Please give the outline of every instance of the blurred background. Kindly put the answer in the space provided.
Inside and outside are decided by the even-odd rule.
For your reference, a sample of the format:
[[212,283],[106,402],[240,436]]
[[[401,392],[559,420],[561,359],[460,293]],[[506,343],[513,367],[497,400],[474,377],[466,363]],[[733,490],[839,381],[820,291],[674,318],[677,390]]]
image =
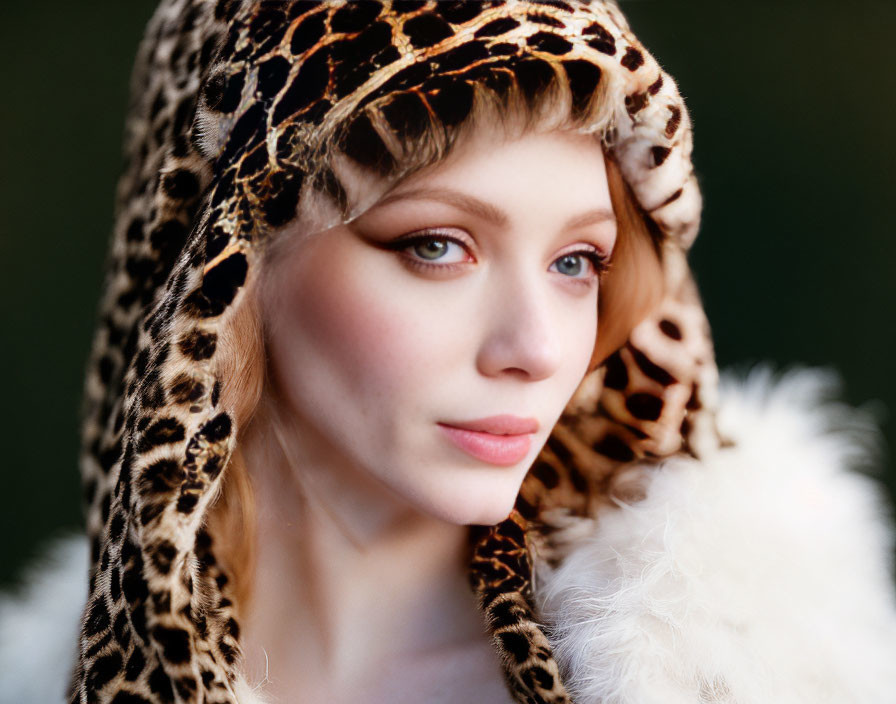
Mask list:
[[[696,130],[695,159],[706,202],[704,225],[691,256],[715,336],[720,367],[770,360],[780,367],[801,363],[833,367],[844,377],[844,399],[877,411],[890,448],[896,447],[896,223],[894,115],[896,111],[896,4],[889,0],[761,0],[748,3],[724,3],[717,0],[624,0],[622,4],[635,32],[678,82],[692,113]],[[8,584],[48,539],[82,525],[77,460],[80,393],[111,228],[114,188],[121,164],[120,146],[130,70],[137,44],[155,3],[142,0],[43,1],[39,3],[7,2],[0,5],[0,174],[0,359],[5,397],[0,413],[4,496],[0,524],[0,586]],[[879,478],[892,498],[896,487],[893,453],[888,455]]]

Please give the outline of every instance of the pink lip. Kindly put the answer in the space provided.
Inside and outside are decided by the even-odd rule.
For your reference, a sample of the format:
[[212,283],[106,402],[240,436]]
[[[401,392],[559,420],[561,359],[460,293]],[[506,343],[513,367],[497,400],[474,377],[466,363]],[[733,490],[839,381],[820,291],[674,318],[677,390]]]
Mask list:
[[539,426],[538,421],[534,418],[523,418],[508,414],[502,414],[469,421],[448,422],[443,424],[458,428],[488,433],[496,435],[519,435],[538,432]]
[[472,421],[447,423],[438,423],[449,439],[458,447],[474,457],[483,461],[500,466],[511,466],[522,460],[527,454],[531,446],[531,434],[538,430],[538,421],[529,417],[525,419],[510,415],[499,415]]

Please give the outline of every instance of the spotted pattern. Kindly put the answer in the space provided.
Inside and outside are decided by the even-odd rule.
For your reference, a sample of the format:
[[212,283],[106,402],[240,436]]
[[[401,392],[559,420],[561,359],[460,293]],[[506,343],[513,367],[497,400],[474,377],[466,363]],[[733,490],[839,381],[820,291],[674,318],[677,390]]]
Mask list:
[[567,88],[573,110],[586,118],[599,109],[592,97],[603,82],[620,98],[603,142],[612,151],[662,251],[667,284],[664,301],[605,363],[586,377],[524,482],[515,510],[504,523],[471,531],[470,577],[514,697],[519,703],[568,702],[568,695],[532,599],[531,564],[537,553],[559,560],[550,543],[552,510],[583,514],[597,510],[615,473],[632,460],[702,452],[717,441],[712,427],[716,373],[708,326],[684,256],[699,227],[700,197],[691,163],[691,124],[674,82],[635,39],[612,2],[289,2],[214,0],[162,0],[139,49],[126,145],[127,166],[119,186],[116,224],[84,395],[82,471],[92,558],[70,701],[86,702],[236,702],[241,634],[226,574],[215,559],[213,537],[202,526],[236,441],[233,411],[221,405],[221,388],[228,383],[216,365],[219,332],[236,310],[268,236],[327,195],[344,221],[356,215],[328,158],[334,148],[393,182],[407,173],[408,155],[395,152],[404,139],[426,141],[464,122],[477,89],[531,100],[552,83]]

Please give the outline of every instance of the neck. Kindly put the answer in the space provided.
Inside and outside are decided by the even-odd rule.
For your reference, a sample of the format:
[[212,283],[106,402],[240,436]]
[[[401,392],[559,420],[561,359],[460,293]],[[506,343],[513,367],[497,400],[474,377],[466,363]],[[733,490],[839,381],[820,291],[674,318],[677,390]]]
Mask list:
[[484,628],[466,581],[467,527],[449,524],[425,515],[362,470],[337,457],[313,431],[297,422],[270,422],[277,414],[261,414],[245,432],[241,445],[257,500],[257,557],[252,601],[243,619],[243,644],[250,676],[260,679],[267,673],[290,672],[298,661],[318,673],[331,673],[344,681],[351,672],[360,677],[383,661],[456,647],[483,637]]

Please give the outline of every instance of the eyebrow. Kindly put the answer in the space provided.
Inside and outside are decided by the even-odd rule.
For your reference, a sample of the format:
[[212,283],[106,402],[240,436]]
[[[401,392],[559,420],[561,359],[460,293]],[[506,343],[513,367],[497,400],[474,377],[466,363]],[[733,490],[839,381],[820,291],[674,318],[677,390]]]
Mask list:
[[[506,213],[492,204],[467,194],[450,189],[418,188],[383,197],[372,209],[387,205],[399,201],[409,199],[423,199],[440,201],[468,212],[501,227],[507,227],[509,219]],[[571,229],[609,221],[615,221],[615,215],[611,209],[603,207],[590,210],[569,219],[566,223],[564,229]]]

